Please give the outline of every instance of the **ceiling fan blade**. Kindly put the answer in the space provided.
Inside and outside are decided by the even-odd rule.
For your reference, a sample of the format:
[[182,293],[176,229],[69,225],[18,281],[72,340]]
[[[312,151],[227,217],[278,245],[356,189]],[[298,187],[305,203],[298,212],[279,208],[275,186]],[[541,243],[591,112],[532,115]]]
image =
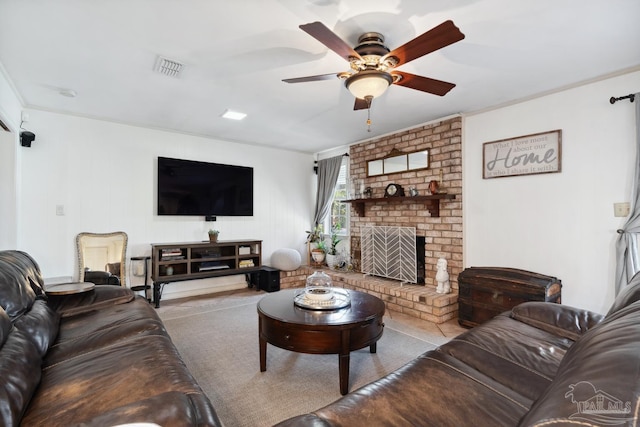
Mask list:
[[443,23],[390,52],[381,59],[381,63],[385,59],[392,56],[398,59],[396,67],[459,41],[466,37],[450,19]]
[[425,77],[399,71],[393,71],[392,75],[400,75],[402,78],[394,82],[394,84],[425,92],[441,96],[443,96],[456,86],[455,84]]
[[350,57],[361,59],[361,56],[356,51],[321,22],[316,21],[308,24],[301,25],[298,27],[310,35],[335,52],[349,62]]
[[289,83],[299,83],[315,81],[327,80],[336,79],[338,74],[339,73],[332,73],[328,74],[318,75],[313,76],[309,76],[296,78],[284,79],[281,81]]
[[358,110],[367,109],[369,108],[369,103],[364,99],[356,98],[355,101],[354,106],[354,110]]

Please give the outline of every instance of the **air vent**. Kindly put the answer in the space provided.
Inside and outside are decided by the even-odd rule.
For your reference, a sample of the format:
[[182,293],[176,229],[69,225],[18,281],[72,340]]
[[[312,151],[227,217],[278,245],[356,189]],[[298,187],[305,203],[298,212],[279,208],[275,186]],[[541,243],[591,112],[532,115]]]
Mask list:
[[183,64],[176,61],[161,57],[159,57],[155,67],[154,71],[172,77],[178,77],[183,67]]

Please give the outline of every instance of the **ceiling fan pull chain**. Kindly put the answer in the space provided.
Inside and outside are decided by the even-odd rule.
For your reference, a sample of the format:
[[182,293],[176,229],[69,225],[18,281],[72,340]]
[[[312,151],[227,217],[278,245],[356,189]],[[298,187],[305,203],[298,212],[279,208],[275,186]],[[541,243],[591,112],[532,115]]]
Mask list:
[[366,123],[368,127],[367,132],[371,132],[371,121],[370,117],[371,107],[373,97],[369,96],[366,96],[365,99],[367,103],[367,114],[368,114]]

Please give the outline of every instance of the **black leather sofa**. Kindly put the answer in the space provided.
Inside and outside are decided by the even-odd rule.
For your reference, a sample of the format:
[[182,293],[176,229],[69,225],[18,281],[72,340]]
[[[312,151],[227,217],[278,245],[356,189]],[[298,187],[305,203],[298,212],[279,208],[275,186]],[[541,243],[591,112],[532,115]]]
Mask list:
[[46,294],[38,265],[28,254],[18,251],[0,251],[0,426],[109,426],[140,422],[155,423],[161,426],[220,426],[220,422],[211,403],[187,369],[155,311],[142,297],[136,297],[129,289],[105,284],[85,293],[53,297]]
[[324,408],[280,422],[279,427],[306,426],[367,426],[605,426],[638,425],[640,414],[640,286],[640,275],[636,275],[630,284],[619,294],[609,312],[605,315],[547,302],[530,302],[522,304],[463,334],[435,350],[427,352],[396,371],[345,396]]

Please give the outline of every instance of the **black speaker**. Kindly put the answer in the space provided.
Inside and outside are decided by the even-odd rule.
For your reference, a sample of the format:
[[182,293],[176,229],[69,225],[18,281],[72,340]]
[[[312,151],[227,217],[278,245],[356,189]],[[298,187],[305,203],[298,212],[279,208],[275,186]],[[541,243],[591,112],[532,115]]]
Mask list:
[[21,146],[26,147],[31,147],[31,143],[35,140],[35,134],[29,131],[22,131],[20,134],[20,138]]
[[280,290],[280,270],[270,267],[266,266],[262,266],[260,271],[259,278],[259,289],[264,290],[267,292],[275,292]]

